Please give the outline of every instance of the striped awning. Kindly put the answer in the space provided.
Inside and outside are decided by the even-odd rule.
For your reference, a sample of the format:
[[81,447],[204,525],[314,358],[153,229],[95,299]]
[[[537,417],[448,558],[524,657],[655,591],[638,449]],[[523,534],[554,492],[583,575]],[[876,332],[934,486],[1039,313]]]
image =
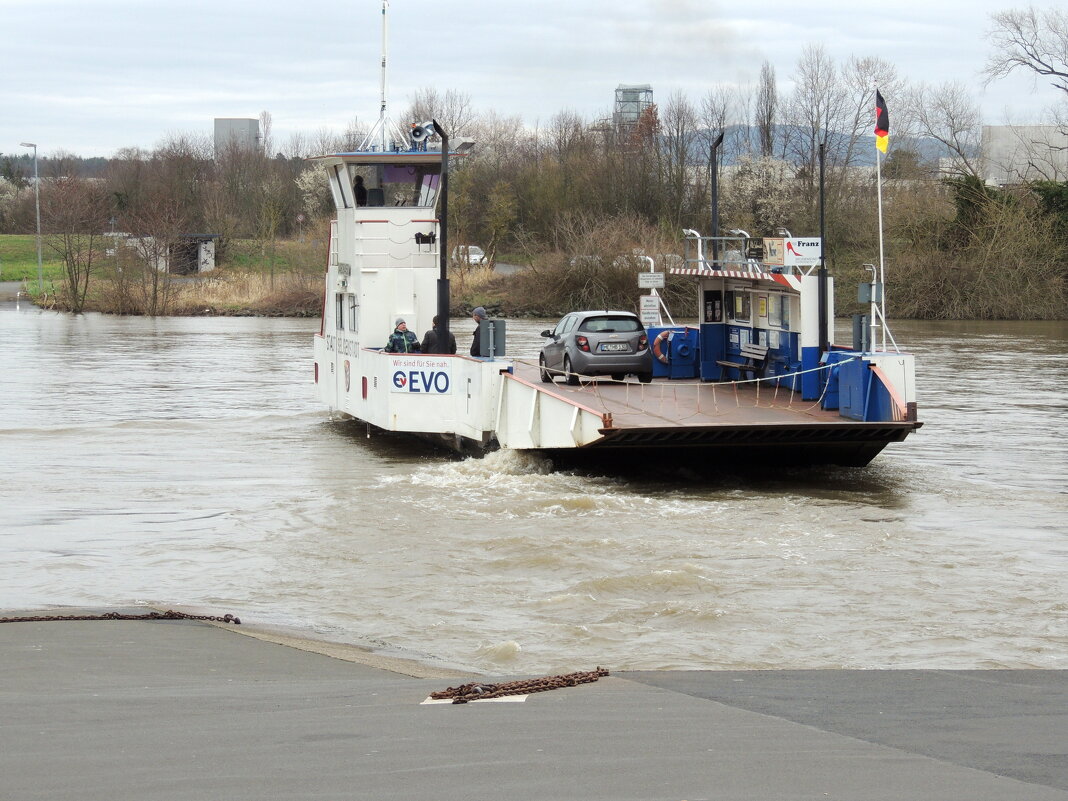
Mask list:
[[801,285],[800,276],[775,273],[748,271],[716,270],[689,268],[672,268],[669,273],[676,275],[682,275],[707,278],[733,278],[766,281],[779,284],[794,290],[800,291]]

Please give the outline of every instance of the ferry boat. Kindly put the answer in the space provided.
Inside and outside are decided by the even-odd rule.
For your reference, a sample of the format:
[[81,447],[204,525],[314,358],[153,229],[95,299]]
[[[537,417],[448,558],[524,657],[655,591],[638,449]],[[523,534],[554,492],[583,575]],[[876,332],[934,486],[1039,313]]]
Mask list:
[[650,289],[638,302],[655,358],[652,382],[581,379],[576,386],[549,381],[533,359],[509,358],[505,321],[488,319],[478,327],[479,353],[391,353],[383,348],[399,317],[414,334],[430,329],[436,314],[443,323],[436,341],[448,343],[449,315],[447,192],[449,159],[462,157],[468,142],[451,150],[447,131],[431,120],[401,133],[386,116],[387,0],[383,0],[381,108],[378,123],[357,150],[321,156],[338,216],[332,221],[320,332],[314,336],[314,380],[318,398],[330,409],[379,429],[417,435],[460,452],[505,448],[545,452],[559,462],[646,463],[658,459],[685,466],[804,463],[868,464],[888,443],[900,441],[921,425],[916,416],[914,356],[888,344],[882,279],[868,284],[871,318],[858,321],[852,349],[833,344],[833,280],[825,273],[821,239],[702,236],[686,230],[687,259],[669,270],[694,284],[694,325],[660,325],[663,304],[655,289],[664,279],[652,260],[635,282]]
[[[688,258],[668,271],[693,282],[695,325],[647,325],[649,345],[657,355],[652,383],[590,379],[573,386],[541,380],[535,360],[508,356],[505,321],[483,322],[482,356],[469,356],[462,342],[459,354],[388,353],[382,350],[399,317],[418,335],[431,327],[434,315],[448,317],[446,263],[447,161],[461,154],[427,145],[435,130],[429,125],[415,126],[409,141],[322,156],[338,216],[332,221],[321,328],[314,338],[314,379],[318,397],[328,408],[381,430],[411,433],[466,453],[498,448],[542,451],[563,462],[668,459],[676,463],[708,464],[710,460],[865,465],[889,443],[900,441],[923,424],[917,420],[914,356],[885,344],[886,330],[878,303],[881,284],[873,281],[872,320],[858,327],[863,342],[847,348],[833,343],[833,279],[818,268],[819,239],[788,238],[706,237],[687,231]],[[640,305],[656,308],[654,287]]]

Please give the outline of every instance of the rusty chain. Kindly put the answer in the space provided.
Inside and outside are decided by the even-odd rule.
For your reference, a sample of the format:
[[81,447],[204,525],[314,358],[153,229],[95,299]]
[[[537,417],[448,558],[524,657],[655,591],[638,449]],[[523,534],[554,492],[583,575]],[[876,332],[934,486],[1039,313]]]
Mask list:
[[0,623],[31,622],[71,621],[100,620],[176,620],[180,619],[212,621],[240,625],[240,619],[229,613],[223,616],[203,615],[194,615],[170,610],[164,612],[154,611],[143,614],[127,614],[115,612],[111,612],[94,615],[59,615],[0,618]]
[[452,699],[452,704],[463,704],[473,700],[483,700],[511,695],[528,694],[595,682],[601,677],[610,675],[608,669],[597,667],[594,671],[581,672],[494,684],[486,683],[470,683],[437,692],[431,693],[430,698],[437,700]]

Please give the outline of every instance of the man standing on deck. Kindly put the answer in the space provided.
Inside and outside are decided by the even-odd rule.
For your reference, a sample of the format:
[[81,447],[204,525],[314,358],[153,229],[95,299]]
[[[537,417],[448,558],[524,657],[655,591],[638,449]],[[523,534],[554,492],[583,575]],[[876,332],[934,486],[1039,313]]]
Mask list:
[[476,323],[476,328],[474,332],[472,344],[470,350],[470,355],[477,357],[481,355],[480,344],[480,335],[482,324],[487,318],[487,313],[484,307],[479,306],[474,309],[472,313],[472,318]]
[[397,318],[395,322],[395,330],[390,336],[385,347],[383,348],[383,352],[395,353],[403,353],[420,352],[420,345],[416,335],[412,332],[407,330],[406,321],[402,318]]
[[456,340],[454,335],[450,329],[448,340],[448,347],[444,349],[440,349],[438,344],[441,336],[440,321],[439,316],[435,315],[433,318],[433,327],[425,333],[424,337],[421,344],[421,349],[423,353],[440,353],[455,354],[457,350]]

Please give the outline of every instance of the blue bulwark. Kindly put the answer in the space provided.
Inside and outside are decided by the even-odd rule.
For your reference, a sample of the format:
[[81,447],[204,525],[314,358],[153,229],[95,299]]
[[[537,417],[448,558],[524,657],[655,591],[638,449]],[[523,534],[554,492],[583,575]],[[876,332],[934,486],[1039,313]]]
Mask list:
[[716,364],[716,360],[722,358],[725,353],[725,326],[718,323],[700,325],[700,379],[707,381],[718,380],[722,378],[723,368]]
[[[842,417],[864,422],[886,422],[894,420],[894,404],[890,391],[871,369],[869,363],[860,358],[850,361],[844,361],[834,368],[837,374],[839,412]],[[851,353],[843,356],[855,356],[859,354]]]
[[822,389],[822,371],[816,370],[820,365],[820,349],[816,347],[803,347],[801,357],[801,368],[804,372],[801,377],[802,399],[807,400],[817,400],[820,396]]

